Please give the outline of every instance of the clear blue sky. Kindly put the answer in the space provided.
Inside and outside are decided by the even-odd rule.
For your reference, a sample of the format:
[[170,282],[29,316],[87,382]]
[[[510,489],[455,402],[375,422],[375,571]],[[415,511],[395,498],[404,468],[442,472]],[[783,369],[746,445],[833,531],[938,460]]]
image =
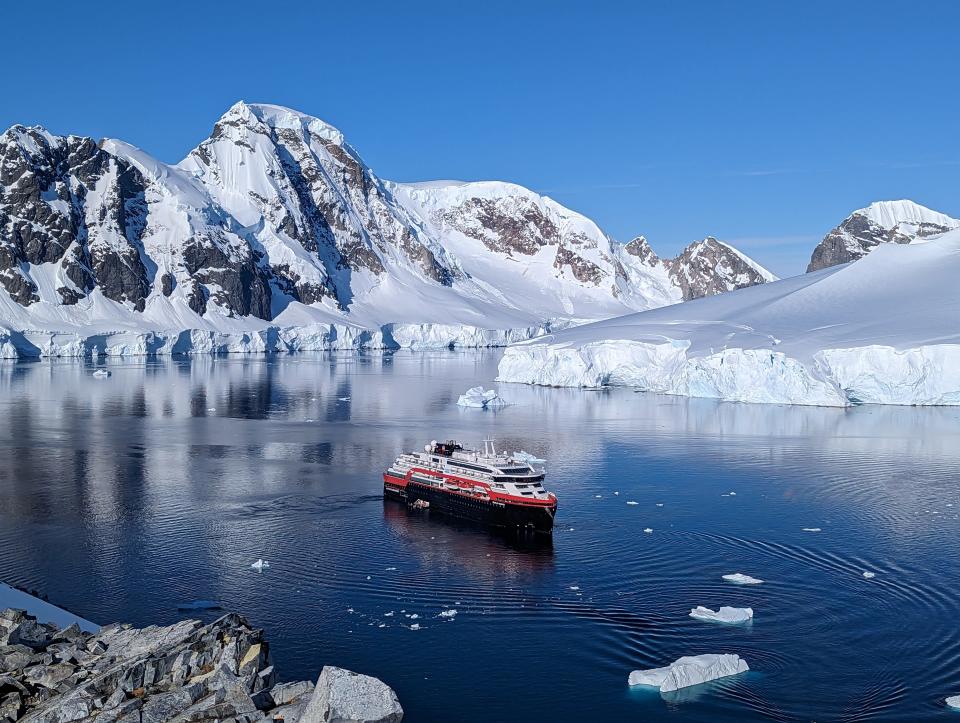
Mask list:
[[219,115],[238,99],[290,106],[336,124],[380,176],[394,180],[501,179],[522,183],[588,215],[621,241],[643,232],[663,255],[709,233],[731,241],[781,275],[801,272],[817,240],[851,211],[875,200],[905,197],[960,217],[960,2],[521,2],[395,2],[298,3],[260,2],[20,3],[4,5],[4,71],[0,77],[0,125],[41,124],[56,132],[123,138],[172,163],[205,137]]

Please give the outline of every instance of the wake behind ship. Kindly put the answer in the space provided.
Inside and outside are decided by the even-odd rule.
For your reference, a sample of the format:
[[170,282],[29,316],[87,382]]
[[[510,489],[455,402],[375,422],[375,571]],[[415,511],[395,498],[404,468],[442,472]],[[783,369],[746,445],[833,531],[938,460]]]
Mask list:
[[557,497],[543,487],[544,472],[528,463],[496,452],[492,440],[484,440],[484,451],[468,450],[455,441],[441,442],[434,441],[424,447],[424,452],[402,453],[384,474],[384,494],[404,500],[410,505],[503,528],[547,534],[552,533],[557,507]]

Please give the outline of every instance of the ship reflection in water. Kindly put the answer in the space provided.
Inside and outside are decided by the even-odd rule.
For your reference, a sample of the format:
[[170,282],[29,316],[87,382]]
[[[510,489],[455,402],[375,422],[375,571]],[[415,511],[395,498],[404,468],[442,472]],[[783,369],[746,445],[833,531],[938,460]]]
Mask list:
[[407,549],[417,555],[428,569],[443,569],[458,567],[475,579],[488,582],[510,579],[528,579],[539,575],[552,573],[554,558],[552,537],[487,527],[481,524],[449,516],[435,514],[428,509],[412,509],[405,502],[391,498],[383,498],[384,519],[388,533]]

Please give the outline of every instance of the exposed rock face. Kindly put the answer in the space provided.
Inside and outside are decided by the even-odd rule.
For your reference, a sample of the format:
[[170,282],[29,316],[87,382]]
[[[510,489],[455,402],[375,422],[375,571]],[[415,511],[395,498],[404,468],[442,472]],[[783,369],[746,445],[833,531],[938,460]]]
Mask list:
[[625,252],[630,255],[637,258],[644,263],[651,266],[657,265],[660,261],[658,256],[652,248],[646,238],[642,234],[624,245]]
[[314,694],[300,719],[301,723],[348,723],[359,721],[374,723],[400,723],[403,717],[403,710],[394,691],[378,679],[325,665],[317,682]]
[[95,634],[82,632],[76,625],[60,630],[55,625],[39,623],[21,610],[0,611],[0,721],[25,721],[47,723],[88,720],[157,723],[169,721],[232,721],[243,723],[281,719],[296,723],[308,708],[328,715],[315,720],[400,721],[403,713],[393,691],[378,680],[333,668],[324,668],[316,692],[312,683],[278,683],[262,631],[251,628],[243,618],[231,613],[206,626],[197,621],[183,621],[167,627],[132,628],[128,625],[108,625]]
[[0,282],[15,301],[27,306],[40,300],[31,267],[42,266],[46,271],[38,276],[51,279],[62,304],[73,304],[98,285],[105,297],[128,304],[142,312],[149,284],[139,242],[145,223],[144,180],[134,168],[100,150],[91,138],[54,136],[38,128],[13,127],[0,136]]
[[828,234],[813,251],[807,272],[813,271],[857,260],[882,243],[907,244],[937,236],[960,226],[960,221],[907,200],[878,202],[854,212]]
[[684,300],[689,300],[776,280],[777,277],[732,247],[710,236],[703,240],[692,243],[676,258],[664,262],[668,269],[671,278],[681,290]]

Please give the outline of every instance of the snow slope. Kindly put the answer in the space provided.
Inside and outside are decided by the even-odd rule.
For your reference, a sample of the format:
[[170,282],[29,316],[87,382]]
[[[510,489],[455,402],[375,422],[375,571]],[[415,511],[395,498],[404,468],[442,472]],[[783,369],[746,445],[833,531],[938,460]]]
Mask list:
[[960,404],[960,300],[956,279],[960,277],[960,229],[919,244],[883,244],[857,262],[683,304],[594,323],[508,347],[499,366],[499,381],[561,386],[629,385],[650,391],[748,402],[844,406],[854,403],[927,405]]

